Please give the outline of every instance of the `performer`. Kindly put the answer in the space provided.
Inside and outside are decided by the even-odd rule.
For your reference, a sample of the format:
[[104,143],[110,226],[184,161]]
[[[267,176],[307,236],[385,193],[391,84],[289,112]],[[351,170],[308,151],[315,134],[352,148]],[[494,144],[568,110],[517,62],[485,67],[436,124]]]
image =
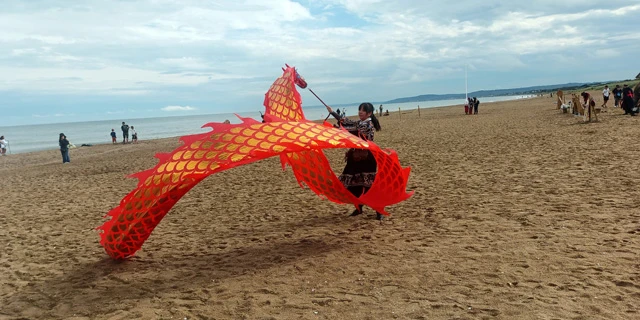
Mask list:
[[[377,169],[377,164],[374,156],[368,149],[351,149],[348,150],[345,156],[346,164],[344,169],[339,179],[343,184],[354,196],[359,197],[369,190],[374,181]],[[359,105],[358,112],[359,120],[355,121],[347,118],[333,111],[331,107],[327,106],[327,111],[339,121],[335,126],[344,128],[351,133],[367,141],[373,141],[375,131],[382,130],[378,120],[374,114],[374,106],[370,103],[366,102]],[[362,213],[363,206],[359,205],[350,216],[356,216]],[[383,220],[383,215],[376,211],[376,220]]]

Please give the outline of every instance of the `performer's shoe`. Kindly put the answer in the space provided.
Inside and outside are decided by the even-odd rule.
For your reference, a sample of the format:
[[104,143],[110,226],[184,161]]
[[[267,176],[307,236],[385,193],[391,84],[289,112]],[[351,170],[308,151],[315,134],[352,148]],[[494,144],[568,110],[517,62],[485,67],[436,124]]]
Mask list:
[[376,213],[376,220],[383,220],[384,218],[385,217],[381,214],[377,212]]
[[356,209],[348,216],[354,217],[352,216],[356,216],[362,214],[362,211],[357,209]]

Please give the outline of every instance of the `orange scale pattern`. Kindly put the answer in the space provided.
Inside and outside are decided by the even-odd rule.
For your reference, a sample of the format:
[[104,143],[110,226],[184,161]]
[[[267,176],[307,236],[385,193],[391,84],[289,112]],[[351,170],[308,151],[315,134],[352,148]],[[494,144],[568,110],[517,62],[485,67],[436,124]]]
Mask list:
[[[138,251],[157,225],[181,197],[206,177],[214,173],[274,156],[280,155],[283,167],[289,165],[301,186],[306,185],[315,193],[337,203],[365,204],[385,214],[384,207],[404,200],[413,194],[405,192],[409,169],[401,167],[395,152],[382,150],[372,142],[365,141],[344,130],[307,121],[302,112],[300,98],[293,81],[296,71],[289,67],[270,89],[265,98],[266,115],[271,117],[269,122],[261,123],[244,117],[241,124],[212,123],[205,125],[212,128],[212,132],[182,137],[183,146],[168,154],[156,154],[159,162],[154,168],[132,175],[139,180],[137,187],[123,198],[118,206],[109,211],[106,216],[111,218],[99,227],[101,243],[108,255],[115,259],[126,259]],[[331,168],[322,150],[331,148],[361,148],[371,150],[378,162],[378,174],[369,192],[359,198],[351,195],[340,182]],[[288,99],[298,99],[290,104]],[[278,94],[269,94],[276,90]]]

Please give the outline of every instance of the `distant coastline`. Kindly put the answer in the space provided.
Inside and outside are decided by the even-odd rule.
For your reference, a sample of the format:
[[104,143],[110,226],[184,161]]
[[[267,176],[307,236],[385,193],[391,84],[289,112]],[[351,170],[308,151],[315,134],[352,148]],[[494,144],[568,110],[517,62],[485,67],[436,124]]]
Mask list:
[[[544,94],[561,90],[565,91],[586,90],[590,90],[594,87],[601,87],[618,83],[626,83],[632,86],[640,80],[627,79],[628,80],[603,81],[599,82],[579,83],[569,83],[549,85],[523,87],[506,89],[484,90],[480,90],[467,93],[467,96],[480,98],[509,96],[524,96]],[[391,100],[372,102],[374,104],[391,104],[417,102],[431,101],[454,100],[458,99],[462,100],[466,97],[464,93],[454,93],[452,94],[425,94],[416,96],[396,98]],[[332,104],[337,107],[353,105],[355,103],[347,103],[343,104]]]

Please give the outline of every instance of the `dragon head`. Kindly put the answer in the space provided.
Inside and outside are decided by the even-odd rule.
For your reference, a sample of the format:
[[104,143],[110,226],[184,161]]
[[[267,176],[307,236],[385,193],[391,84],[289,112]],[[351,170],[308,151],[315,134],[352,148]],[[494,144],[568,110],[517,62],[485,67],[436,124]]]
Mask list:
[[[307,84],[303,77],[298,73],[297,68],[296,70],[295,67],[293,69],[295,73],[295,84],[299,87],[303,89],[307,88]],[[287,64],[285,64],[287,68],[292,68]],[[284,67],[283,70],[284,71],[285,71]]]

